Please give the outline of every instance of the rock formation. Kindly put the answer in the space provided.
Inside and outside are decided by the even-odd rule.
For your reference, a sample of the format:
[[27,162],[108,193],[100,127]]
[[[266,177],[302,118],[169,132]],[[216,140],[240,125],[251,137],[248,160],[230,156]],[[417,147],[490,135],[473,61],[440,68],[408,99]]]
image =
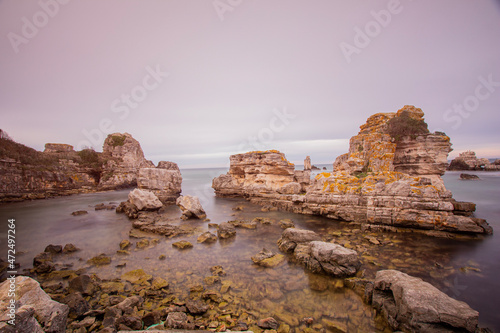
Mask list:
[[309,157],[308,155],[304,161],[304,170],[311,170],[312,166],[311,165],[311,161],[310,156]]
[[186,196],[182,196],[177,199],[176,204],[181,209],[182,213],[181,219],[187,220],[193,217],[200,219],[206,219],[206,214],[198,198],[198,197],[187,195]]
[[[248,198],[254,202],[274,206],[280,209],[306,214],[321,215],[331,218],[360,223],[368,226],[390,230],[401,228],[424,229],[435,234],[441,232],[455,232],[476,234],[491,233],[492,229],[484,220],[471,217],[476,207],[473,203],[457,202],[445,187],[441,176],[446,170],[448,153],[452,150],[450,140],[443,132],[429,133],[421,110],[411,106],[406,106],[396,113],[380,113],[370,116],[357,135],[351,138],[349,152],[336,158],[333,173],[320,173],[309,183],[295,171],[283,154],[276,151],[253,152],[231,156],[229,173],[213,179],[213,187],[217,196],[240,196]],[[300,193],[296,184],[300,184]]]
[[139,169],[144,168],[154,168],[154,164],[150,161],[145,159],[142,149],[138,141],[133,138],[129,133],[114,133],[107,136],[103,145],[103,157],[108,159],[103,168],[103,174],[99,186],[104,187],[115,188],[136,186]]
[[471,151],[466,151],[459,154],[459,156],[452,160],[447,170],[454,171],[461,171],[474,170],[483,171],[481,170],[490,171],[500,171],[500,164],[496,160],[493,164],[487,158],[477,158],[475,152]]
[[176,199],[180,196],[181,191],[182,177],[179,169],[176,163],[170,162],[160,161],[156,168],[141,168],[138,173],[137,184],[139,188],[151,191],[164,203],[175,203]]
[[13,141],[2,130],[0,140],[0,201],[19,201],[29,199],[38,199],[60,195],[65,195],[109,189],[129,187],[137,185],[140,169],[144,168],[141,185],[143,188],[153,190],[165,203],[174,202],[180,193],[180,185],[182,180],[178,166],[171,162],[161,162],[156,169],[151,161],[146,160],[139,143],[128,133],[115,133],[108,136],[103,144],[103,154],[90,149],[84,149],[76,152],[71,145],[55,143],[46,143],[44,152],[40,152]]
[[146,190],[135,189],[129,193],[128,197],[128,201],[136,207],[138,211],[147,210],[158,210],[163,206],[162,202],[158,199],[154,193]]

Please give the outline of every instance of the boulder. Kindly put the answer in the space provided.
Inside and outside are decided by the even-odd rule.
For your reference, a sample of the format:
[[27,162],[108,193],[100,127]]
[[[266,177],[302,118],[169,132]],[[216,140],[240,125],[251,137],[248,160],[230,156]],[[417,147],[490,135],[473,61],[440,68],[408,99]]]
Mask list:
[[120,204],[116,209],[116,213],[123,213],[128,216],[127,217],[131,219],[135,219],[138,218],[138,209],[135,205],[128,201],[125,201],[120,203]]
[[193,244],[188,241],[183,240],[183,241],[176,242],[171,245],[174,247],[182,250],[185,249],[192,248],[193,246]]
[[218,238],[225,239],[231,238],[235,236],[236,235],[236,231],[235,227],[231,224],[227,222],[223,222],[225,223],[221,223],[218,228],[217,231]]
[[478,312],[469,307],[466,303],[453,299],[430,284],[420,279],[395,270],[384,270],[377,272],[374,284],[373,306],[386,317],[388,322],[394,330],[400,330],[416,332],[438,332],[459,331],[476,332],[478,328]]
[[71,253],[75,252],[79,250],[74,244],[69,243],[67,244],[66,244],[62,250],[62,252],[68,254],[66,253]]
[[160,209],[163,205],[162,203],[153,192],[138,189],[134,189],[133,191],[129,193],[128,197],[130,203],[136,206],[139,211],[146,210],[156,210]]
[[217,236],[208,231],[206,232],[205,232],[199,236],[198,235],[197,242],[200,243],[212,243],[217,241]]
[[346,277],[353,276],[357,272],[361,265],[357,252],[353,250],[348,249],[337,244],[318,241],[314,241],[306,243],[301,243],[297,245],[294,251],[294,257],[308,269],[315,273],[324,273],[336,277]]
[[306,230],[293,228],[287,228],[282,234],[280,239],[278,241],[278,246],[281,251],[289,253],[293,252],[297,244],[310,242],[313,241],[317,241],[321,240],[321,237],[313,231]]
[[192,329],[194,328],[194,324],[188,322],[188,316],[183,312],[170,312],[167,317],[166,322],[166,326],[170,328],[177,329]]
[[276,254],[271,251],[264,249],[256,255],[250,258],[256,264],[263,267],[275,267],[277,266],[285,260],[284,256],[280,254]]
[[181,209],[182,213],[181,219],[188,219],[194,217],[200,219],[206,219],[206,214],[198,198],[198,197],[187,195],[181,196],[176,200],[176,205]]
[[60,245],[53,245],[51,244],[47,246],[46,247],[44,251],[44,252],[48,252],[53,254],[57,254],[62,252],[62,246]]
[[208,311],[209,307],[208,305],[200,300],[188,300],[186,303],[186,307],[191,314],[195,315],[199,315],[203,314]]
[[78,292],[85,296],[93,295],[96,289],[96,286],[89,275],[87,275],[83,274],[69,281],[69,291],[72,292]]
[[138,180],[137,180],[139,189],[142,189],[151,191],[164,203],[174,203],[180,195],[181,191],[182,177],[177,164],[170,162],[161,161],[156,168],[140,168],[138,176]]
[[[67,319],[69,311],[69,307],[53,300],[42,290],[39,283],[31,278],[24,276],[18,276],[15,278],[16,290],[16,306],[22,309],[19,319],[26,323],[27,327],[31,328],[33,332],[40,332],[40,326],[44,332],[53,333],[65,332]],[[7,307],[11,298],[7,295],[9,294],[10,281],[8,280],[0,284],[0,312],[3,312],[0,317],[4,318],[6,313]],[[26,327],[19,326],[20,329],[26,329]],[[39,325],[34,322],[37,321]]]

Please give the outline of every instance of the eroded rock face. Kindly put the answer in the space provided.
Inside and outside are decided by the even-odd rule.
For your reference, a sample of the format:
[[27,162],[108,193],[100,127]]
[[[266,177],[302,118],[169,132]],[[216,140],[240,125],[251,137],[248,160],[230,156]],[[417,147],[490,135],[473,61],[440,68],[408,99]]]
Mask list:
[[[475,207],[470,203],[456,202],[452,197],[452,193],[445,188],[441,175],[445,172],[447,158],[451,145],[448,137],[443,133],[428,133],[422,110],[411,106],[406,106],[395,113],[379,113],[369,117],[366,123],[360,127],[360,132],[350,140],[349,152],[338,157],[333,165],[334,173],[322,172],[306,185],[302,182],[307,177],[295,171],[292,182],[292,169],[279,160],[280,155],[275,152],[247,153],[232,156],[230,172],[213,180],[213,187],[217,196],[242,196],[264,205],[303,214],[322,215],[330,218],[361,223],[381,229],[392,230],[399,228],[422,229],[437,234],[452,232],[476,234],[490,234],[492,230],[485,220],[472,217]],[[267,157],[280,167],[269,168]],[[395,125],[403,123],[402,128]]]
[[295,176],[295,170],[294,165],[287,160],[284,154],[275,150],[267,150],[234,155],[230,156],[230,168],[228,174],[213,179],[213,187],[217,195],[226,197],[237,196],[256,196],[275,193],[279,191],[297,193],[302,187],[299,181],[304,181],[308,183],[309,179],[305,177],[298,180]]
[[478,312],[472,309],[465,303],[451,298],[430,284],[420,279],[395,270],[386,270],[377,272],[374,285],[373,300],[373,306],[384,315],[394,330],[401,330],[415,332],[436,332],[464,330],[468,332],[475,332],[478,328]]
[[164,203],[174,203],[180,195],[181,191],[182,177],[177,164],[170,162],[160,161],[157,168],[143,168],[139,169],[137,181],[138,188],[151,191]]
[[113,188],[130,187],[137,185],[137,179],[140,168],[155,168],[152,162],[145,159],[144,154],[139,142],[133,138],[129,133],[112,133],[106,138],[103,145],[103,156],[110,158],[107,163],[103,168],[103,175],[101,178],[100,186]]
[[[17,319],[25,323],[29,329],[33,329],[32,332],[40,332],[40,328],[45,332],[57,333],[61,332],[65,332],[67,319],[69,312],[69,307],[53,300],[42,290],[39,283],[31,278],[24,276],[17,276],[15,280],[16,288],[16,306],[22,309],[21,314]],[[8,297],[10,282],[8,280],[0,284],[0,304],[2,313],[1,317],[3,322],[7,317],[3,315],[8,311],[7,306],[12,297]],[[21,330],[23,327],[16,324],[16,328],[20,326]]]

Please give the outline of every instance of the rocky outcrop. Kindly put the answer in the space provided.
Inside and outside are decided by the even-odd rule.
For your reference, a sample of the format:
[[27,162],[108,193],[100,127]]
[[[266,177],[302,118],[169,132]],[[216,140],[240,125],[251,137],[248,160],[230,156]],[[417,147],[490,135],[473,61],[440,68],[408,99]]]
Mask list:
[[459,156],[452,160],[448,166],[448,170],[453,171],[470,171],[474,170],[479,171],[485,170],[486,171],[500,171],[500,166],[497,162],[498,160],[492,163],[486,158],[477,158],[476,153],[472,151],[466,151],[459,154]]
[[133,138],[129,133],[114,133],[107,136],[103,145],[103,157],[108,159],[103,168],[103,175],[99,186],[107,188],[115,188],[136,186],[138,174],[141,168],[154,168],[154,164],[150,161],[145,159],[142,149],[138,141]]
[[9,311],[8,306],[12,298],[9,295],[10,279],[0,284],[0,306],[1,316],[0,327],[2,332],[52,332],[54,333],[65,332],[69,308],[67,305],[59,303],[51,299],[41,288],[39,283],[31,278],[26,276],[17,276],[14,280],[16,293],[15,297],[17,310],[16,317],[16,324],[14,327],[6,323],[11,318],[7,315]]
[[39,199],[61,195],[92,192],[107,189],[113,189],[136,186],[140,168],[148,168],[160,169],[169,171],[159,171],[151,176],[153,180],[148,184],[153,188],[158,188],[159,194],[164,194],[165,202],[169,201],[173,202],[180,192],[180,173],[168,161],[155,168],[152,162],[146,160],[139,143],[129,134],[114,133],[107,137],[103,146],[103,153],[96,152],[92,149],[84,149],[76,152],[71,145],[55,143],[46,143],[44,152],[40,152],[13,141],[4,135],[0,139],[0,201],[19,201],[29,199]]
[[310,170],[312,169],[310,156],[307,156],[305,160],[304,161],[304,170]]
[[457,331],[476,332],[478,328],[478,312],[472,309],[465,303],[451,298],[430,284],[420,279],[395,270],[377,271],[372,299],[373,306],[384,316],[391,327],[395,330],[399,330],[415,332],[444,332]]
[[181,219],[187,220],[191,218],[206,219],[206,214],[198,198],[198,197],[187,195],[186,196],[182,196],[177,199],[176,204],[181,209],[182,213]]
[[333,173],[321,172],[306,186],[301,185],[302,193],[297,193],[299,187],[288,184],[298,183],[296,173],[281,153],[274,151],[245,153],[231,156],[231,165],[228,174],[213,179],[213,187],[217,196],[240,196],[248,198],[254,202],[297,213],[326,216],[330,218],[353,222],[388,230],[403,228],[430,230],[434,234],[445,232],[454,232],[476,234],[487,234],[493,231],[484,220],[471,217],[476,207],[471,203],[456,202],[452,197],[452,193],[446,189],[440,176],[446,171],[446,159],[451,147],[450,139],[442,132],[429,133],[421,110],[411,106],[406,106],[395,113],[380,113],[370,116],[357,135],[351,138],[349,152],[336,158]]
[[217,177],[213,181],[213,187],[217,196],[226,197],[242,196],[246,197],[259,196],[276,193],[293,193],[298,194],[302,188],[301,181],[308,183],[309,179],[303,174],[311,171],[303,171],[296,176],[296,172],[293,164],[286,159],[284,154],[275,150],[269,150],[267,151],[256,151],[243,154],[232,155],[230,158],[230,168],[228,174]]
[[160,161],[156,168],[141,168],[138,173],[137,184],[140,189],[148,190],[154,192],[157,197],[164,203],[174,203],[180,195],[181,191],[182,177],[179,169],[176,163],[163,161]]

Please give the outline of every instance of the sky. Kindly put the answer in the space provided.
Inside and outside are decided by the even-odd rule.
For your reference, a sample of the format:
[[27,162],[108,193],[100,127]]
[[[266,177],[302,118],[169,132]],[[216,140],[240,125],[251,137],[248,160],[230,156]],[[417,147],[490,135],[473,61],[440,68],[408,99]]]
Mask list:
[[450,136],[453,148],[450,158],[465,150],[474,150],[479,157],[500,158],[500,0],[364,0],[356,1],[322,0],[311,1],[297,0],[45,0],[0,0],[0,127],[15,140],[41,151],[47,142],[72,144],[77,149],[89,146],[101,151],[105,135],[115,132],[128,132],[140,142],[146,157],[156,163],[161,160],[175,161],[182,168],[228,166],[230,154],[256,150],[279,149],[293,162],[299,164],[310,154],[313,164],[332,163],[338,155],[347,152],[349,140],[370,115],[380,112],[394,112],[408,104],[423,109],[430,131],[443,131]]

